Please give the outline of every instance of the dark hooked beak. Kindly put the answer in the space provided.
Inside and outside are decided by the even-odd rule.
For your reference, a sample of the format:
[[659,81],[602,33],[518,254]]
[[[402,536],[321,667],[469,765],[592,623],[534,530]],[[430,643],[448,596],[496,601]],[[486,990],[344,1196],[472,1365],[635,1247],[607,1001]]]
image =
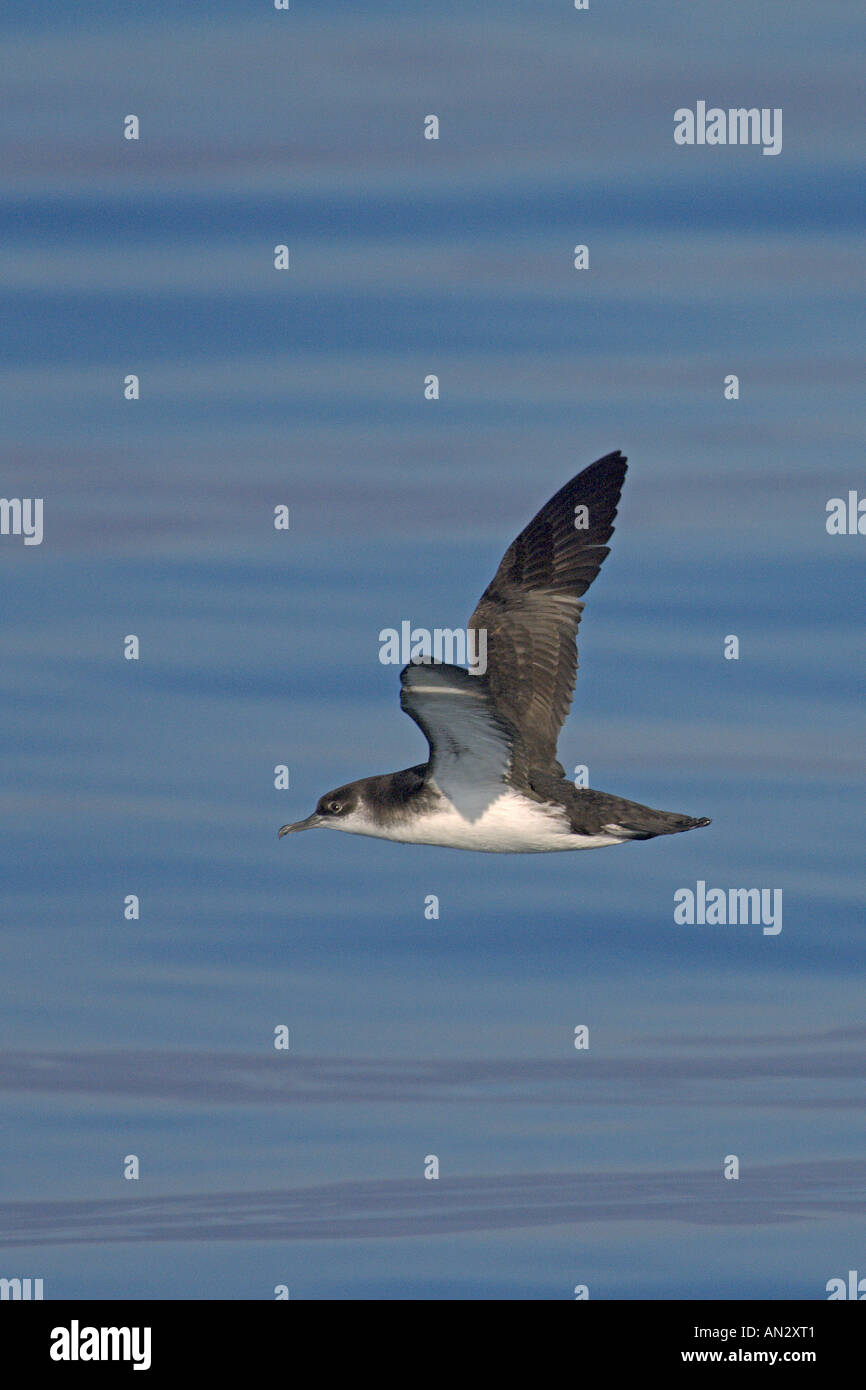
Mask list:
[[321,825],[323,818],[315,812],[307,818],[298,822],[285,825],[281,827],[278,833],[278,838],[282,838],[284,835],[301,831]]

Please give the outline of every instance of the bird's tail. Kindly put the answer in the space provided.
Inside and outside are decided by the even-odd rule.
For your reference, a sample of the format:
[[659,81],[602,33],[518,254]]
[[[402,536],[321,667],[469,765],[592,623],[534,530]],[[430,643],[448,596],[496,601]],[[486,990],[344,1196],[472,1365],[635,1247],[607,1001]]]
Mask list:
[[710,825],[712,820],[707,817],[694,818],[683,814],[655,810],[632,803],[633,810],[626,816],[617,818],[617,826],[631,839],[648,839],[663,835],[675,834]]

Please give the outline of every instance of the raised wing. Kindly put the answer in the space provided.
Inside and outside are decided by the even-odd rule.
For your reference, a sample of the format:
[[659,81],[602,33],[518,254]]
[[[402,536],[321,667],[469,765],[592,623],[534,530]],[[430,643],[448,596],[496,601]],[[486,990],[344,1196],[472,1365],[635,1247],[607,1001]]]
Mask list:
[[576,681],[577,663],[576,635],[584,606],[580,599],[595,578],[606,555],[627,465],[627,459],[618,451],[597,460],[560,489],[510,545],[470,619],[469,628],[487,631],[487,674],[482,679],[500,717],[515,730],[514,780],[528,781],[532,768],[563,773],[555,758],[558,735],[570,707]]
[[429,775],[465,819],[476,820],[503,791],[511,769],[514,733],[491,699],[484,677],[472,677],[465,669],[446,664],[428,665],[409,665],[401,671],[401,706],[422,730],[430,747]]

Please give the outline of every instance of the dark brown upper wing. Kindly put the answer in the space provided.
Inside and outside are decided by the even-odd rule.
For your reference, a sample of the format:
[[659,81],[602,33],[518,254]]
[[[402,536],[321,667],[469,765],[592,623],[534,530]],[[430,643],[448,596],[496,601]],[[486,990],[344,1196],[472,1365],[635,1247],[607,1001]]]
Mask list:
[[576,636],[584,605],[580,599],[595,578],[606,555],[628,462],[619,450],[596,461],[560,489],[510,545],[470,619],[469,629],[487,630],[487,681],[490,695],[503,716],[520,732],[515,773],[526,778],[529,769],[555,767],[558,734],[569,710],[575,686],[577,666]]

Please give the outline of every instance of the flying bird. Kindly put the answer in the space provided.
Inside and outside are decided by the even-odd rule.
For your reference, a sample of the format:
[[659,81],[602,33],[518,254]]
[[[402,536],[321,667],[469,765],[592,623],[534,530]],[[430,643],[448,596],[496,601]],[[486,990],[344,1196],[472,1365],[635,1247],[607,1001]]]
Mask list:
[[711,824],[710,820],[656,809],[593,789],[573,786],[556,757],[557,737],[571,705],[577,675],[577,633],[584,607],[582,599],[605,559],[628,462],[619,450],[592,463],[557,492],[511,544],[470,619],[469,630],[487,634],[487,665],[482,675],[451,664],[410,664],[401,671],[401,707],[419,726],[429,745],[429,761],[397,772],[363,778],[326,793],[308,818],[282,827],[279,836],[319,827],[402,842],[499,853],[583,850],[674,834]]

